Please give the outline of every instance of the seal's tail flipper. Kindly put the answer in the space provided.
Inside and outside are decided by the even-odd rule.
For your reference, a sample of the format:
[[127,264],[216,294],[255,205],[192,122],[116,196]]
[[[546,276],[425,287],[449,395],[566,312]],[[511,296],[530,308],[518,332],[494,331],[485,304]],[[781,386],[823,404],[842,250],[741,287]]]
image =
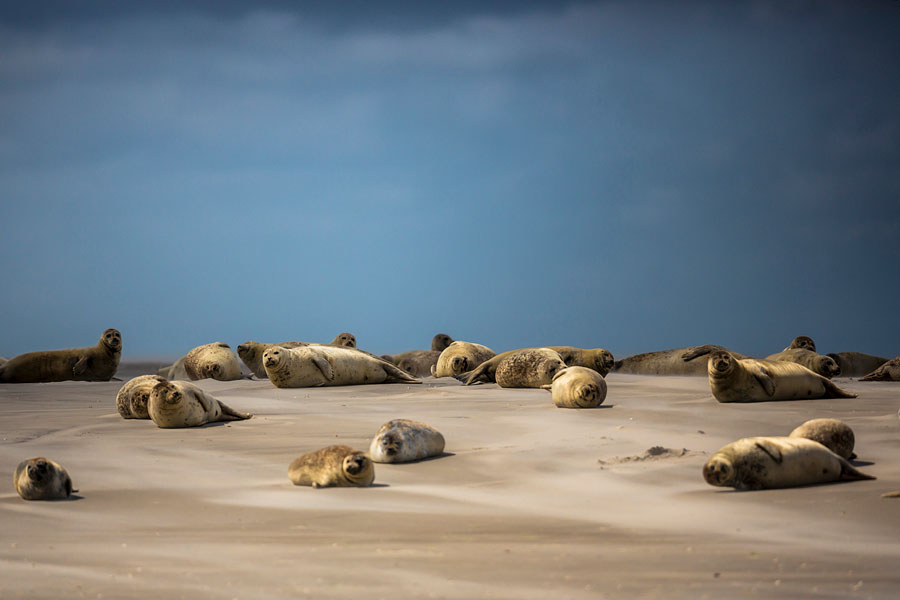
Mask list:
[[388,377],[386,382],[423,383],[419,379],[396,366],[383,360],[381,365]]
[[856,398],[858,394],[846,391],[840,388],[829,379],[823,376],[823,382],[825,386],[825,393],[824,398]]
[[219,401],[220,409],[221,407],[222,414],[219,420],[224,421],[243,420],[250,419],[253,415],[250,413],[245,413],[238,411]]
[[846,460],[841,457],[841,471],[840,480],[843,481],[866,480],[875,480],[876,477],[863,473],[857,469]]
[[[487,382],[491,381],[488,375],[489,368],[486,364],[490,361],[486,361],[467,374],[460,374],[457,378],[464,382],[467,385],[471,385],[480,380]],[[464,375],[468,376],[463,379]]]
[[874,371],[864,376],[859,378],[859,381],[880,381],[888,379],[885,373],[880,367]]

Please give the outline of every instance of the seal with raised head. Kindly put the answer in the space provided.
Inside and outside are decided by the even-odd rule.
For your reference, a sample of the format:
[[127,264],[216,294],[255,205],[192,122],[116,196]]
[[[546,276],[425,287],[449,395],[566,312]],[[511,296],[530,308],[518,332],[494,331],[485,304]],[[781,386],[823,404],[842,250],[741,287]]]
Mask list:
[[66,470],[56,462],[43,457],[36,457],[21,462],[17,467],[14,474],[14,484],[17,492],[24,500],[54,500],[67,498],[73,493],[72,481]]
[[824,377],[831,378],[842,374],[840,368],[834,359],[828,356],[819,354],[814,351],[803,348],[791,348],[778,353],[767,356],[764,360],[771,361],[792,362],[799,364]]
[[703,475],[706,482],[713,486],[732,487],[739,490],[755,490],[791,487],[840,481],[875,479],[875,477],[860,472],[847,461],[818,442],[801,437],[752,437],[738,440],[721,448],[704,464]]
[[166,379],[157,375],[141,375],[130,380],[121,387],[116,397],[116,405],[119,415],[126,419],[149,419],[148,404],[151,391],[158,383],[167,383]]
[[454,341],[449,335],[442,333],[438,333],[433,336],[431,343],[430,350],[433,351],[441,352],[447,348]]
[[569,346],[548,346],[546,347],[557,352],[568,367],[576,366],[585,367],[597,371],[601,376],[605,377],[612,369],[615,363],[614,355],[609,351],[603,348],[598,348],[588,349]]
[[[715,351],[723,351],[728,350],[721,346],[709,344],[637,354],[614,362],[613,372],[643,375],[656,375],[705,376],[707,372],[708,355]],[[744,355],[732,352],[737,358],[749,358]]]
[[497,355],[493,350],[483,345],[464,341],[455,341],[442,351],[436,364],[431,370],[433,377],[452,377],[461,375],[476,368],[480,364]]
[[543,385],[542,388],[551,392],[553,401],[556,406],[563,408],[593,408],[602,404],[607,394],[607,385],[602,375],[594,369],[578,366],[571,366],[558,371],[554,376],[551,384]]
[[354,335],[350,333],[346,332],[342,332],[337,335],[329,344],[330,345],[342,347],[355,348],[357,347],[356,339]]
[[187,353],[184,358],[184,365],[186,373],[191,380],[197,380],[209,378],[221,381],[230,381],[242,378],[238,357],[228,344],[221,342],[216,342],[196,347]]
[[315,488],[335,486],[342,487],[364,487],[372,484],[375,476],[373,461],[367,454],[345,445],[335,445],[303,454],[290,463],[288,471],[289,478],[294,485],[311,486]]
[[249,419],[253,415],[234,410],[194,384],[186,381],[159,382],[151,391],[148,403],[148,412],[151,419],[159,428],[180,428],[201,426],[208,423]]
[[384,424],[377,432],[370,445],[369,454],[374,462],[383,463],[397,463],[414,461],[433,456],[438,456],[444,451],[445,441],[443,435],[433,427],[421,422],[404,419],[394,419]]
[[422,383],[417,379],[394,365],[384,360],[354,349],[334,346],[307,346],[290,349],[276,346],[265,351],[263,355],[263,363],[269,379],[278,388],[289,388],[365,384],[403,382],[408,383]]
[[122,336],[117,329],[106,329],[95,346],[80,348],[31,352],[19,355],[11,359],[0,367],[0,383],[40,383],[72,380],[79,381],[109,381],[117,371],[122,349]]
[[798,349],[806,349],[817,353],[816,345],[813,339],[808,336],[796,336],[785,350]]
[[565,363],[557,352],[548,348],[526,348],[502,353],[484,362],[471,372],[459,377],[465,380],[465,384],[470,385],[478,381],[495,382],[501,387],[508,388],[538,388],[551,383],[554,375],[560,370],[566,368]]
[[860,378],[859,381],[900,381],[900,356],[888,361],[870,373]]
[[883,357],[857,352],[841,352],[839,353],[829,353],[826,355],[834,360],[837,364],[841,371],[841,375],[845,377],[862,377],[875,370],[890,360]]
[[855,436],[851,428],[840,420],[831,418],[817,418],[805,422],[790,432],[789,437],[800,437],[813,440],[820,443],[839,456],[848,460],[855,459],[857,455],[853,452],[855,443]]
[[248,341],[236,347],[238,356],[256,377],[263,379],[268,377],[262,362],[262,357],[266,349],[274,346],[278,346],[286,348],[292,348],[311,345],[310,343],[299,341],[289,341],[276,344],[271,344],[261,343],[254,341]]
[[708,363],[708,375],[710,388],[713,395],[719,402],[750,402],[776,400],[789,400],[831,398],[853,398],[857,395],[841,389],[830,380],[798,364],[791,362],[780,362],[751,359],[735,359],[728,351],[717,351],[710,355]]

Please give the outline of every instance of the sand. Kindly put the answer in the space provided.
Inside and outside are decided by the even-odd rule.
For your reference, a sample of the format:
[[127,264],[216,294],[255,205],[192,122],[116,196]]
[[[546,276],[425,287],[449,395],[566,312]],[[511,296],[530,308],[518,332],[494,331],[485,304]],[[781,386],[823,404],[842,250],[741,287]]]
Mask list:
[[[604,406],[587,410],[556,409],[546,391],[500,389],[494,384],[465,387],[455,380],[426,378],[421,385],[397,384],[282,390],[265,381],[199,381],[199,385],[236,409],[255,413],[252,420],[185,430],[162,430],[149,421],[121,420],[113,400],[122,382],[0,385],[0,473],[7,473],[0,500],[0,598],[509,598],[894,598],[900,589],[900,498],[884,499],[880,494],[900,489],[900,383],[866,383],[839,377],[837,383],[860,398],[728,405],[715,402],[704,377],[654,377],[610,373]],[[720,446],[744,436],[785,435],[802,422],[815,417],[841,418],[855,430],[858,467],[878,480],[739,493],[705,484],[700,467]],[[374,487],[316,489],[292,486],[286,475],[289,462],[303,452],[338,443],[365,450],[380,425],[394,417],[425,421],[442,432],[447,440],[445,456],[408,465],[377,465]],[[79,493],[73,501],[25,502],[16,495],[11,476],[19,461],[42,454],[66,466]],[[147,369],[125,364],[118,376],[126,379]]]

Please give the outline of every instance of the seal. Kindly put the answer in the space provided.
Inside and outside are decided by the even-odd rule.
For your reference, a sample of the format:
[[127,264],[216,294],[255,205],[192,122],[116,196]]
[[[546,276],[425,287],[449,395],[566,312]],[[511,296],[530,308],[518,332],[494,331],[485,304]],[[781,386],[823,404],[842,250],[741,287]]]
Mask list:
[[181,357],[176,362],[171,365],[158,369],[157,375],[168,380],[190,380],[184,365],[185,357]]
[[263,380],[268,377],[262,362],[262,357],[266,349],[274,346],[278,346],[286,348],[293,348],[311,345],[310,343],[299,341],[289,341],[276,344],[269,344],[256,342],[251,340],[237,346],[236,350],[239,357],[255,376]]
[[614,355],[608,350],[601,348],[586,349],[569,346],[548,346],[546,347],[557,352],[568,367],[576,366],[585,367],[597,371],[601,376],[605,377],[611,370],[615,363]]
[[841,352],[839,353],[829,353],[826,355],[834,360],[840,368],[842,376],[849,377],[862,377],[875,370],[887,362],[889,359],[878,356],[857,352]]
[[408,372],[419,377],[428,376],[440,357],[441,352],[428,350],[414,350],[394,355],[388,355],[380,357]]
[[703,466],[703,477],[712,486],[732,487],[739,490],[753,490],[792,487],[838,481],[871,480],[876,478],[860,472],[847,461],[816,441],[800,437],[753,437],[737,440],[719,449]]
[[374,462],[381,463],[392,463],[409,462],[440,455],[444,451],[445,443],[443,435],[433,427],[421,422],[404,419],[394,419],[384,424],[377,432],[370,445],[369,454]]
[[329,344],[329,345],[353,348],[357,347],[355,335],[347,332],[342,332],[337,335]]
[[870,373],[860,378],[859,381],[900,381],[900,356],[888,361]]
[[811,337],[807,336],[798,336],[793,339],[789,346],[783,350],[800,349],[806,349],[815,352],[817,351],[815,343]]
[[116,397],[116,406],[119,414],[125,419],[150,419],[148,408],[149,397],[152,390],[158,383],[167,383],[166,379],[157,375],[141,375],[130,380],[121,387]]
[[713,396],[720,402],[752,402],[759,401],[834,398],[854,398],[855,394],[842,390],[830,380],[802,366],[792,362],[780,362],[751,359],[737,359],[726,351],[716,351],[709,357],[708,368],[709,385]]
[[308,346],[289,349],[276,346],[265,351],[263,355],[263,364],[269,378],[276,387],[287,388],[400,382],[413,383],[421,383],[419,380],[388,362],[352,348],[345,348],[334,346]]
[[149,418],[160,428],[180,428],[201,426],[208,423],[249,419],[253,415],[234,410],[190,382],[184,381],[160,382],[152,388],[148,403]]
[[374,465],[370,457],[365,453],[344,445],[334,445],[311,452],[303,454],[290,463],[288,471],[288,476],[294,485],[310,486],[314,488],[335,486],[342,487],[364,487],[372,484],[375,476]]
[[22,461],[17,467],[14,474],[14,484],[17,492],[24,500],[49,500],[66,499],[72,494],[73,490],[71,478],[65,469],[57,463],[44,457],[37,457]]
[[461,341],[455,341],[442,351],[436,364],[431,371],[434,377],[452,377],[461,375],[476,368],[479,364],[496,356],[495,352],[489,348],[480,344]]
[[31,352],[19,355],[11,359],[0,367],[0,383],[39,383],[71,380],[80,381],[109,381],[117,370],[122,350],[122,336],[117,329],[106,329],[95,346],[80,348]]
[[841,375],[841,369],[833,358],[828,356],[819,354],[814,351],[803,348],[791,348],[778,353],[767,356],[764,360],[770,361],[791,362],[801,365],[820,375],[830,378]]
[[197,380],[209,378],[221,381],[229,381],[241,379],[241,371],[237,356],[227,343],[221,342],[217,342],[195,347],[184,356],[184,368],[190,380]]
[[553,401],[556,406],[562,408],[594,408],[602,404],[607,394],[607,385],[602,375],[593,369],[580,366],[571,366],[558,371],[554,376],[551,384],[541,387],[551,392]]
[[437,333],[432,339],[430,349],[432,351],[442,352],[444,350],[452,344],[454,340],[448,335],[443,333]]
[[[695,346],[638,354],[630,356],[615,362],[613,372],[643,375],[656,375],[705,376],[707,372],[707,366],[708,356],[711,352],[728,350],[722,346],[708,344]],[[730,351],[737,358],[750,358],[741,354]]]
[[557,352],[548,348],[526,348],[517,350],[505,352],[482,363],[471,372],[460,376],[467,386],[479,381],[489,382],[494,381],[501,387],[510,388],[520,388],[525,387],[538,388],[552,383],[553,376],[560,370],[567,367]]
[[829,418],[819,418],[806,421],[791,432],[788,437],[801,437],[818,442],[842,458],[849,460],[856,458],[854,451],[855,437],[851,428],[840,420]]

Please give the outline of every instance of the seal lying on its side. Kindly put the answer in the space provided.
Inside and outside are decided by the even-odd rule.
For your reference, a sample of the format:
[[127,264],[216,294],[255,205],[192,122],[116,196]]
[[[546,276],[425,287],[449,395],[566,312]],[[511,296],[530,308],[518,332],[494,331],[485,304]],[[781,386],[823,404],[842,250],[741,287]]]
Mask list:
[[855,394],[842,390],[830,380],[800,365],[790,362],[779,362],[751,359],[736,359],[727,351],[716,351],[709,357],[708,368],[709,385],[713,396],[720,402],[748,402],[778,400],[833,398],[854,398]]
[[764,360],[770,361],[791,362],[799,364],[824,377],[830,378],[841,375],[841,369],[833,358],[825,355],[821,355],[805,348],[791,348],[778,353],[767,356]]
[[333,445],[319,450],[303,454],[294,460],[289,466],[288,475],[294,485],[311,486],[315,488],[332,486],[347,487],[355,486],[364,487],[372,484],[375,476],[373,463],[369,456],[346,445]]
[[421,381],[384,360],[354,349],[334,346],[308,346],[289,349],[276,346],[265,351],[263,355],[263,363],[269,379],[279,388],[288,388],[398,382],[421,383]]
[[840,420],[829,418],[819,418],[806,421],[791,432],[788,437],[801,437],[818,442],[842,458],[849,460],[856,458],[856,454],[853,451],[855,443],[855,436],[851,428]]
[[17,466],[14,476],[14,484],[17,492],[24,500],[52,500],[68,498],[73,491],[71,479],[66,470],[55,462],[43,457],[37,457],[23,461]]
[[40,383],[72,380],[79,381],[109,381],[117,371],[122,349],[122,336],[117,329],[106,329],[97,344],[90,347],[30,352],[16,356],[0,366],[0,383]]
[[829,353],[826,355],[834,360],[840,368],[842,376],[849,377],[862,377],[875,370],[887,362],[890,359],[858,352],[841,352],[839,353]]
[[738,440],[721,448],[708,460],[703,469],[703,476],[707,483],[714,486],[733,487],[739,490],[753,490],[792,487],[828,482],[871,479],[876,478],[860,472],[847,461],[816,441],[800,437],[752,437]]
[[440,455],[444,451],[445,443],[443,435],[433,427],[421,422],[404,419],[394,419],[384,424],[378,431],[370,444],[369,453],[374,462],[383,463],[394,463],[415,461],[432,456]]
[[859,379],[861,381],[900,381],[900,356],[888,361],[870,373]]
[[143,375],[134,378],[124,384],[116,395],[116,405],[119,415],[126,419],[150,419],[148,408],[149,397],[152,390],[158,383],[167,383],[166,379],[157,375]]
[[253,415],[234,410],[194,384],[186,381],[159,382],[151,391],[148,403],[148,415],[159,428],[179,428],[200,426],[212,422],[250,419]]
[[455,377],[474,369],[480,364],[496,355],[493,350],[480,344],[461,341],[455,341],[442,351],[436,364],[431,371],[432,375],[437,378],[444,377]]
[[557,372],[554,376],[551,384],[542,386],[542,388],[551,391],[554,404],[562,408],[593,408],[602,404],[607,394],[607,385],[602,375],[594,370],[589,368],[578,366],[571,366]]
[[236,347],[238,356],[256,377],[263,379],[268,377],[262,362],[262,357],[265,351],[271,347],[278,346],[285,348],[293,348],[311,345],[310,343],[298,341],[289,341],[276,344],[271,344],[261,343],[254,341],[248,341]]
[[[630,356],[616,362],[612,371],[622,373],[644,375],[672,375],[705,376],[707,372],[707,357],[709,353],[716,351],[723,351],[727,349],[721,346],[707,344],[703,345],[645,353]],[[739,358],[749,358],[744,355],[732,352],[733,355]]]

